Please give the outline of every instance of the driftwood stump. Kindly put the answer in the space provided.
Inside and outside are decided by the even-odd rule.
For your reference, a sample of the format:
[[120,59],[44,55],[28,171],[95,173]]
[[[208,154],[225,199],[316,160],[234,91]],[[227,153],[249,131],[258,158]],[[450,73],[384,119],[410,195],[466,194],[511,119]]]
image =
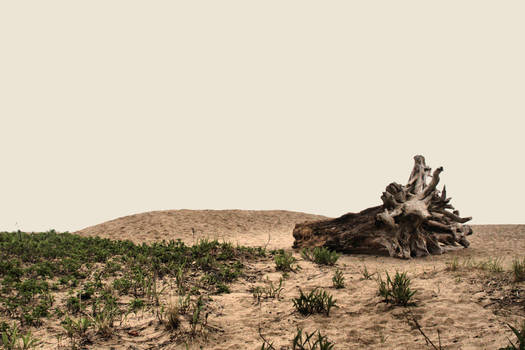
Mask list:
[[418,257],[443,253],[447,247],[461,245],[466,248],[470,245],[465,236],[472,234],[471,226],[463,225],[472,218],[462,218],[450,203],[451,198],[447,198],[445,186],[441,192],[436,188],[443,168],[439,167],[431,175],[431,168],[427,167],[424,156],[416,155],[414,159],[415,163],[407,184],[403,186],[395,182],[388,185],[381,197],[383,205],[366,209],[358,213],[349,213],[334,219],[297,224],[293,230],[294,248],[322,246],[341,252],[353,253],[383,254],[401,258]]

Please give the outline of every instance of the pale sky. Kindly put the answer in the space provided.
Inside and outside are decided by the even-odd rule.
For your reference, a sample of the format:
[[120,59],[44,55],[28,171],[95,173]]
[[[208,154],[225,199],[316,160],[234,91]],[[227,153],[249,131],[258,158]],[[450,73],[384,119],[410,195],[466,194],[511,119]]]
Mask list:
[[524,1],[247,1],[12,1],[0,1],[0,139],[1,155],[0,230],[41,231],[51,229],[72,231],[125,215],[154,210],[175,209],[283,209],[335,216],[380,204],[381,193],[391,181],[406,183],[416,154],[423,154],[431,167],[443,166],[442,182],[463,216],[474,216],[472,223],[525,223],[525,23]]

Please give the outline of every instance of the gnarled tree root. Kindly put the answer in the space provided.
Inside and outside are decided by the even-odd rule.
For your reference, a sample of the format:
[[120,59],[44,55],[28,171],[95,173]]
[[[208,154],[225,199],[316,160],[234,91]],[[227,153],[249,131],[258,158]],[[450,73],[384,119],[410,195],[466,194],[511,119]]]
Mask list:
[[[450,203],[451,198],[447,198],[445,188],[440,192],[437,188],[443,168],[439,167],[431,175],[431,169],[426,166],[424,157],[418,154],[414,158],[415,163],[407,184],[390,183],[381,197],[383,205],[366,209],[358,213],[349,213],[335,219],[326,220],[297,224],[293,230],[294,248],[324,246],[334,250],[349,253],[387,254],[393,257],[404,258],[441,254],[445,251],[447,246],[470,246],[466,236],[472,234],[471,226],[465,225],[471,218],[462,218]],[[430,183],[426,182],[430,176]]]

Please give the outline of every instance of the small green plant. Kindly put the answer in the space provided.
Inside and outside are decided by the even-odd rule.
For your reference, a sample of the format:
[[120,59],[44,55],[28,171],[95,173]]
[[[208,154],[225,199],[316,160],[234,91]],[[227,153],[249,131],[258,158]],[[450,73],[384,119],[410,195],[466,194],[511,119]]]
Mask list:
[[283,278],[281,277],[278,285],[274,285],[272,281],[270,281],[267,276],[266,280],[267,286],[263,287],[257,286],[252,289],[252,293],[254,300],[255,298],[258,305],[261,301],[261,299],[269,299],[267,298],[280,299],[280,294],[284,288],[283,287]]
[[512,269],[514,277],[514,280],[517,282],[525,281],[525,257],[520,260],[521,259],[517,258],[513,260]]
[[159,305],[154,307],[154,314],[159,324],[164,324],[165,320],[165,306],[163,305]]
[[298,312],[304,315],[308,315],[318,313],[325,313],[328,317],[332,307],[337,307],[336,302],[330,294],[323,290],[319,290],[316,288],[308,294],[304,294],[300,288],[300,296],[292,299],[294,306]]
[[[329,341],[327,337],[322,335],[319,330],[313,332],[309,334],[305,331],[304,334],[302,329],[298,328],[297,332],[292,341],[292,350],[332,350],[335,344],[333,342]],[[272,343],[264,337],[261,332],[261,330],[259,327],[259,335],[263,342],[261,346],[260,350],[276,350]]]
[[96,309],[94,311],[94,316],[91,321],[94,326],[96,333],[100,335],[104,338],[110,337],[113,333],[113,328],[114,322],[119,312],[118,306],[115,303],[109,302],[100,310]]
[[260,303],[262,298],[263,298],[263,287],[259,286],[257,286],[252,289],[252,295],[255,300],[256,300],[256,304],[258,304]]
[[76,321],[76,326],[77,332],[81,338],[84,338],[86,335],[87,331],[91,325],[91,323],[89,319],[85,317],[82,317]]
[[78,281],[76,277],[72,277],[72,279],[71,277],[69,281],[71,286],[72,287],[77,287],[79,282]]
[[132,287],[132,281],[126,277],[122,277],[124,278],[118,278],[113,281],[113,288],[119,292],[122,295],[128,294]]
[[314,262],[320,265],[328,265],[333,266],[337,261],[340,256],[337,252],[328,249],[324,247],[316,247],[312,249],[304,248],[301,252],[302,257],[306,259]]
[[177,308],[178,308],[180,314],[186,314],[187,310],[188,311],[190,304],[190,294],[186,294],[184,295],[180,295],[178,298]]
[[30,331],[22,335],[15,322],[10,326],[4,323],[1,332],[1,342],[2,348],[6,350],[24,350],[33,348],[39,343],[32,335]]
[[299,328],[293,340],[293,350],[332,350],[335,344],[329,341],[326,336],[321,335],[320,331],[309,333],[304,331],[304,338],[303,335],[303,330]]
[[76,320],[71,318],[68,315],[65,320],[61,323],[71,341],[72,347],[75,348],[75,340],[78,336],[81,342],[85,341],[87,336],[87,332],[92,323],[88,318],[82,317]]
[[457,271],[459,267],[459,261],[458,257],[454,257],[451,261],[447,262],[447,266],[446,270],[451,271]]
[[276,270],[286,272],[290,271],[294,272],[300,269],[300,267],[296,265],[297,261],[298,260],[294,257],[293,257],[291,253],[285,252],[283,251],[285,250],[280,250],[275,254],[274,259],[276,266]]
[[[191,332],[194,336],[196,334],[197,326],[201,323],[200,318],[201,313],[203,308],[203,304],[202,297],[201,295],[195,303],[194,308],[192,315],[191,322]],[[201,330],[202,328],[202,323],[201,325]]]
[[81,299],[82,300],[87,300],[91,299],[91,298],[95,292],[95,287],[90,283],[89,283],[85,285],[83,290],[82,290],[77,293],[77,297]]
[[72,349],[73,348],[75,348],[75,328],[73,323],[71,319],[70,319],[68,315],[63,322],[62,320],[62,326],[66,332],[66,334],[70,339]]
[[282,276],[279,280],[279,284],[276,286],[274,286],[273,282],[268,280],[268,277],[267,280],[269,284],[267,288],[265,288],[265,294],[266,298],[275,298],[279,299],[280,295],[280,294],[284,288],[283,287],[283,279]]
[[179,265],[175,274],[177,287],[177,293],[182,294],[185,292],[185,286],[184,288],[185,280],[185,272],[184,265]]
[[363,271],[362,269],[362,271],[363,279],[366,280],[370,280],[373,276],[374,275],[377,273],[375,272],[371,274],[368,270],[365,264]]
[[67,311],[68,309],[71,313],[76,314],[80,312],[81,310],[81,299],[77,297],[72,296],[67,299],[66,303]]
[[523,321],[521,325],[520,329],[519,329],[508,324],[507,325],[512,331],[516,337],[518,342],[514,343],[509,339],[509,342],[511,344],[506,347],[498,349],[500,350],[525,350],[525,321]]
[[231,292],[229,287],[225,284],[221,282],[218,282],[216,286],[216,293],[219,294],[228,294]]
[[378,277],[379,290],[378,293],[384,300],[385,302],[390,303],[397,305],[406,306],[410,303],[416,291],[410,289],[411,279],[407,276],[406,272],[400,273],[396,271],[396,276],[395,274],[393,281],[387,271],[386,273],[386,281],[382,280],[381,276]]
[[337,289],[341,289],[345,287],[344,279],[345,281],[345,279],[342,272],[338,269],[337,269],[334,274],[332,278],[333,286]]
[[139,310],[141,310],[145,307],[144,300],[137,298],[130,300],[129,309],[130,312],[135,312]]
[[204,255],[197,258],[195,262],[197,266],[201,269],[205,271],[209,271],[215,268],[217,264],[215,257],[208,252]]

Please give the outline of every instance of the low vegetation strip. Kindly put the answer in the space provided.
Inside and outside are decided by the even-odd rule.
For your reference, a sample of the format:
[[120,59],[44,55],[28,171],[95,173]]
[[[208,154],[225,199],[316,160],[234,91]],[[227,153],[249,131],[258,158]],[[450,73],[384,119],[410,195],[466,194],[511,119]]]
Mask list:
[[[139,309],[149,308],[156,314],[159,321],[164,321],[168,308],[160,304],[159,296],[162,292],[163,279],[170,278],[176,281],[177,291],[189,305],[189,298],[193,295],[224,293],[230,291],[227,285],[241,276],[246,259],[266,256],[266,251],[262,248],[242,247],[216,241],[203,240],[192,246],[186,246],[182,241],[173,241],[139,245],[128,241],[118,241],[94,237],[83,237],[75,234],[50,232],[29,234],[20,232],[0,232],[0,319],[18,322],[15,333],[12,323],[0,322],[2,336],[10,329],[10,343],[13,334],[23,334],[17,330],[40,326],[45,318],[59,318],[71,342],[88,334],[90,329],[102,335],[110,335],[115,320]],[[204,300],[199,298],[199,309],[203,307]],[[199,320],[191,320],[193,326]]]

